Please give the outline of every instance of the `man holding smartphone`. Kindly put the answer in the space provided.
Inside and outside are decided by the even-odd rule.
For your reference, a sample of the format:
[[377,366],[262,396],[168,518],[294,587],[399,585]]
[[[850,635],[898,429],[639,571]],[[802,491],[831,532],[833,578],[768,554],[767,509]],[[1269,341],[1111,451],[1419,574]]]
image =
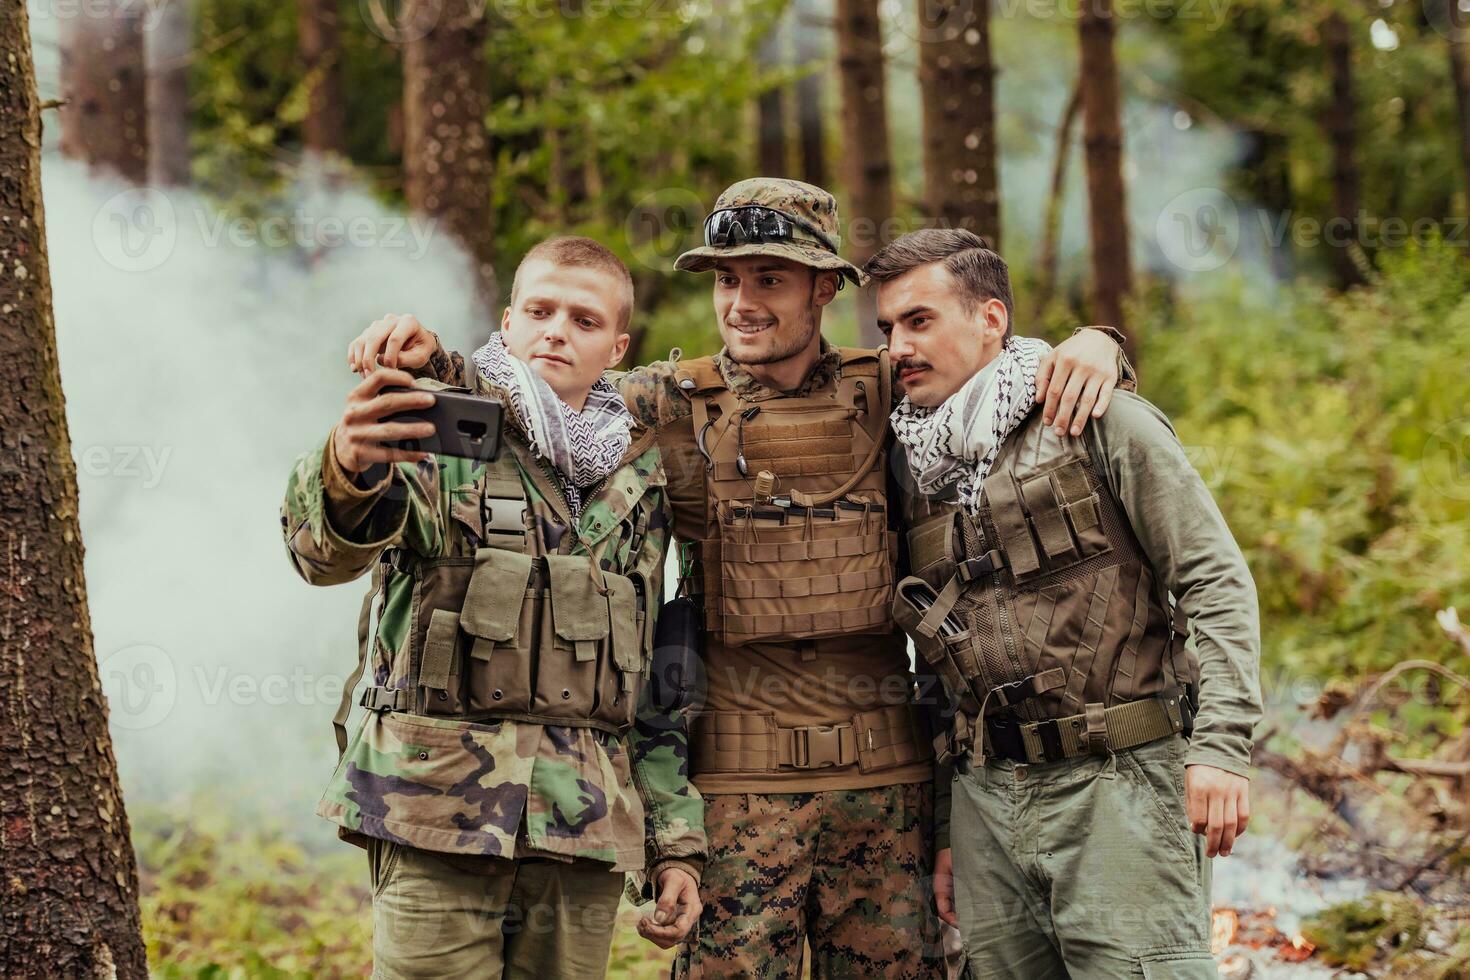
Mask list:
[[[590,239],[559,238],[533,248],[520,266],[499,333],[477,352],[472,391],[502,401],[507,422],[500,459],[490,463],[411,451],[394,444],[433,437],[433,424],[384,418],[430,407],[438,382],[421,381],[417,390],[385,393],[384,387],[415,384],[406,372],[377,367],[349,394],[344,414],[322,447],[299,458],[282,507],[282,528],[294,567],[310,584],[339,584],[372,570],[375,583],[359,623],[360,662],[336,719],[341,760],[317,811],[369,851],[374,909],[375,977],[507,976],[603,977],[625,872],[645,872],[659,904],[643,928],[672,944],[687,932],[699,915],[698,881],[705,853],[702,800],[688,781],[686,740],[679,716],[649,703],[647,677],[670,524],[664,473],[652,432],[638,426],[602,375],[626,350],[634,284],[622,261]],[[360,703],[370,710],[348,744],[343,726],[352,689],[365,666],[372,670]],[[378,591],[377,628],[369,642],[369,613]]]

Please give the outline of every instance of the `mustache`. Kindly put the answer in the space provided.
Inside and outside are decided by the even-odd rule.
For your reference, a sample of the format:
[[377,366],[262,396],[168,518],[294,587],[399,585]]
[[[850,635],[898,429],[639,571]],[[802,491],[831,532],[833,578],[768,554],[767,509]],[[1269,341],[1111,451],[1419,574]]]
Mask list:
[[897,363],[897,370],[901,372],[906,370],[915,369],[931,369],[934,365],[920,358],[913,357],[900,359]]

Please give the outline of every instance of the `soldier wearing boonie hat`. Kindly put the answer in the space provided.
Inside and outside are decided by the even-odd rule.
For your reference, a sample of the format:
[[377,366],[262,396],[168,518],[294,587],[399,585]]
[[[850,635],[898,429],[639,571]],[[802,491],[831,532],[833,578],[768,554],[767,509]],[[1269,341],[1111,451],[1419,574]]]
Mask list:
[[738,182],[721,194],[705,223],[706,244],[683,253],[674,263],[677,270],[700,273],[714,267],[716,260],[765,255],[788,258],[814,269],[837,271],[858,286],[866,285],[867,275],[839,255],[840,237],[836,199],[818,186],[783,178],[754,178]]

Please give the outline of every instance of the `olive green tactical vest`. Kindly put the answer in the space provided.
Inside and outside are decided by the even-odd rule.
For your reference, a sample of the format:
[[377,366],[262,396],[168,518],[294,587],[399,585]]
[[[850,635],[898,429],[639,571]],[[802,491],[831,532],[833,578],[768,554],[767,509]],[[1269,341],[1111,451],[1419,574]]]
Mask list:
[[892,633],[891,596],[898,538],[888,528],[884,443],[892,397],[888,352],[842,348],[841,376],[809,394],[746,402],[728,387],[712,357],[680,362],[676,378],[691,403],[695,440],[706,463],[706,537],[698,543],[696,591],[702,592],[707,631],[725,646]]
[[[499,461],[488,464],[477,481],[476,494],[456,502],[453,516],[479,543],[472,557],[423,558],[398,548],[385,553],[384,562],[414,577],[410,634],[405,654],[394,658],[385,685],[366,690],[360,703],[372,709],[386,708],[466,721],[505,719],[597,729],[620,735],[633,725],[639,683],[651,658],[651,631],[645,629],[647,590],[637,573],[630,577],[600,568],[593,557],[567,554],[574,535],[568,532],[550,549],[544,539],[545,523],[530,513],[520,470],[538,465],[519,441],[508,439]],[[635,519],[640,536],[650,523],[646,502],[640,501]],[[637,555],[642,541],[635,541],[630,553]]]
[[[914,574],[899,585],[894,604],[895,617],[958,701],[955,728],[942,756],[968,744],[975,734],[974,720],[983,713],[988,720],[985,747],[1031,763],[1124,748],[1188,728],[1193,669],[1182,639],[1186,625],[1176,616],[1119,503],[1088,450],[1090,439],[1058,437],[1038,409],[1007,438],[985,482],[977,519],[955,505],[906,493],[910,563]],[[995,745],[997,721],[1016,730],[1020,756]]]

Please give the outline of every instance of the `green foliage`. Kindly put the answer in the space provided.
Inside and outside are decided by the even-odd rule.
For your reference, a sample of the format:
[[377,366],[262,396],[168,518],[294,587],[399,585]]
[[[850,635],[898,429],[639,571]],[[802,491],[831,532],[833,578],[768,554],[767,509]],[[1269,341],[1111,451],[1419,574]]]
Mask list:
[[1377,893],[1362,900],[1337,905],[1304,922],[1302,931],[1305,938],[1317,946],[1317,956],[1329,965],[1364,971],[1383,953],[1414,949],[1422,943],[1425,934],[1424,911],[1418,902],[1409,897],[1387,893]]
[[[357,848],[340,843],[319,854],[302,847],[300,827],[240,824],[237,808],[222,804],[214,795],[163,805],[131,805],[132,839],[138,857],[144,934],[152,976],[168,980],[301,980],[367,977],[371,971],[372,920],[366,854]],[[672,955],[647,943],[635,931],[636,910],[626,905],[621,911],[612,951],[610,975],[641,980],[667,976]]]
[[1470,470],[1470,372],[1470,265],[1456,248],[1435,242],[1381,255],[1378,282],[1340,295],[1306,283],[1277,291],[1243,280],[1174,308],[1155,303],[1142,310],[1142,392],[1166,410],[1213,490],[1247,554],[1261,595],[1267,676],[1357,677],[1414,657],[1440,660],[1464,672],[1470,663],[1436,626],[1434,612],[1449,605],[1470,606]]

